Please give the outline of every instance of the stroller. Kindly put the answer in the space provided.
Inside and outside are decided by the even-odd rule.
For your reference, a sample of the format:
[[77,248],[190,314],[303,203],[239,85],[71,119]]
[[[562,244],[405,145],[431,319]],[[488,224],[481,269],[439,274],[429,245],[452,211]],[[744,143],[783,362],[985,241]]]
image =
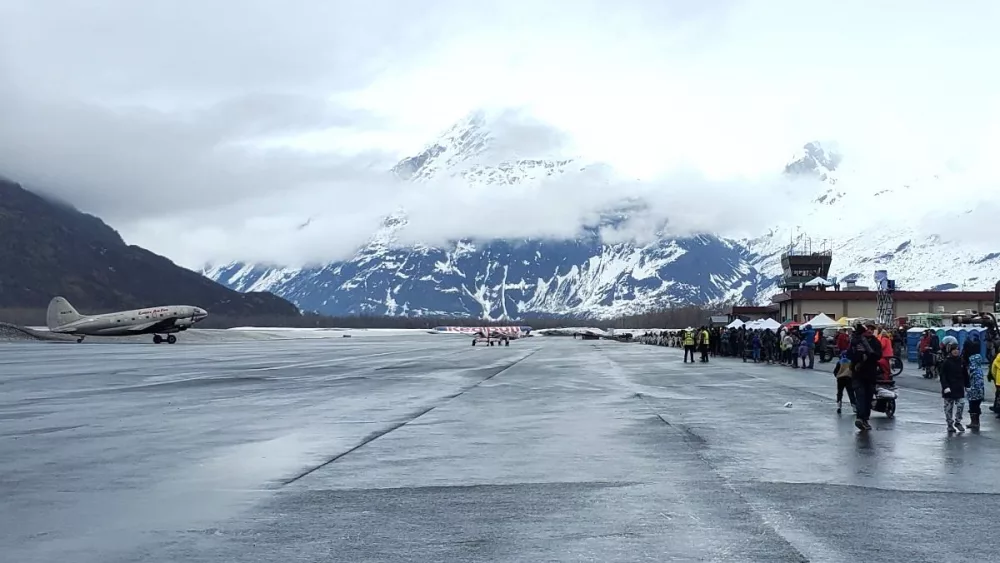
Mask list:
[[881,381],[876,384],[876,391],[873,399],[872,406],[873,411],[885,413],[887,418],[893,418],[896,408],[896,401],[898,395],[894,381],[884,382]]
[[875,392],[872,403],[872,411],[881,412],[885,414],[887,418],[893,418],[896,408],[896,400],[898,397],[897,387],[892,374],[881,371],[881,377],[876,382]]
[[[896,384],[891,373],[884,372],[884,369],[880,369],[879,377],[876,381],[875,390],[872,400],[871,409],[872,411],[885,413],[887,418],[893,418],[896,410],[896,402],[898,395]],[[846,363],[838,363],[838,368],[847,364]],[[834,374],[836,376],[840,369],[835,369]],[[846,355],[842,355],[842,362],[846,359]]]

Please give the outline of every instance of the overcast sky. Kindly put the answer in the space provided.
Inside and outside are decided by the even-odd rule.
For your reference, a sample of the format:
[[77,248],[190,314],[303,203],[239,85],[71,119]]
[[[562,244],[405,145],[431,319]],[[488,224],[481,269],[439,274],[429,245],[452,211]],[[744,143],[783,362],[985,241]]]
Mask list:
[[[808,140],[835,141],[861,183],[897,182],[945,172],[968,192],[999,191],[993,162],[1000,151],[1000,38],[995,31],[1000,5],[989,0],[948,3],[930,0],[811,2],[784,0],[621,0],[614,2],[591,0],[368,0],[226,0],[0,0],[0,173],[56,195],[105,219],[129,240],[188,265],[240,259],[294,262],[343,258],[368,237],[385,214],[401,207],[411,216],[410,237],[435,242],[457,236],[566,236],[620,197],[641,197],[651,202],[650,225],[666,219],[676,233],[705,231],[742,236],[771,224],[775,200],[799,206],[815,187],[789,185],[777,176],[790,157]],[[418,188],[394,181],[386,172],[399,159],[416,153],[471,110],[514,108],[496,126],[498,146],[518,154],[551,153],[609,164],[613,173],[596,169],[496,194],[445,177]]]

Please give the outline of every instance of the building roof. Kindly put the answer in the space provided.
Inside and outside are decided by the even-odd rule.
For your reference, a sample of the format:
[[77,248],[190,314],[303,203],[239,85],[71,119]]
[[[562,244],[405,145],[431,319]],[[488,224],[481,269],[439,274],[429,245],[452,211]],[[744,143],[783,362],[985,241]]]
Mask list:
[[[791,300],[799,300],[816,301],[820,300],[841,301],[875,301],[877,297],[877,291],[837,291],[797,290],[777,294],[771,298],[773,303],[779,303]],[[982,301],[993,302],[994,293],[989,291],[896,291],[891,294],[894,301]]]
[[774,311],[774,308],[770,306],[733,306],[731,313],[733,315],[739,315],[743,314],[747,315],[758,314],[767,314]]

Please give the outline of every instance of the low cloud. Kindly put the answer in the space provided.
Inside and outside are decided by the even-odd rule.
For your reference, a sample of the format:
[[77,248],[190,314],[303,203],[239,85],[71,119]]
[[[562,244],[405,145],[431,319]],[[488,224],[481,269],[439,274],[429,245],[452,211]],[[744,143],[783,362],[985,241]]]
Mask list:
[[0,170],[34,189],[55,194],[113,222],[181,214],[201,207],[214,208],[236,200],[283,192],[291,187],[359,174],[358,163],[366,161],[378,166],[390,162],[385,155],[369,154],[363,159],[314,154],[278,148],[260,149],[251,143],[255,137],[283,134],[311,127],[328,128],[371,125],[372,119],[363,112],[347,111],[317,99],[292,96],[246,96],[187,113],[168,113],[145,108],[110,109],[86,103],[44,102],[0,95]]
[[[147,109],[109,109],[94,105],[45,102],[6,97],[0,111],[6,126],[0,131],[0,169],[40,193],[53,195],[98,215],[120,230],[128,241],[164,253],[190,268],[225,261],[256,261],[293,266],[348,258],[372,237],[387,215],[403,209],[409,223],[398,235],[399,244],[445,245],[460,238],[573,238],[585,227],[598,225],[601,215],[631,201],[642,205],[615,228],[601,231],[611,241],[649,241],[654,236],[686,236],[703,233],[743,236],[770,225],[773,193],[806,194],[777,173],[763,179],[711,180],[692,170],[643,181],[625,179],[608,166],[580,160],[571,163],[565,172],[548,176],[544,167],[529,173],[536,178],[512,185],[479,184],[443,173],[426,182],[405,182],[389,173],[395,157],[389,153],[369,152],[354,155],[300,150],[253,141],[325,128],[362,129],[380,126],[378,118],[364,111],[350,110],[319,99],[285,94],[237,97],[189,112],[166,112]],[[507,166],[518,159],[571,154],[571,143],[563,133],[518,109],[491,113],[483,126],[489,135],[489,149],[474,160],[477,166]]]
[[[322,185],[235,204],[213,220],[209,217],[181,224],[173,220],[146,224],[142,237],[156,238],[157,233],[177,232],[180,246],[199,249],[186,260],[196,265],[215,256],[288,265],[299,265],[347,258],[370,239],[390,212],[403,211],[408,224],[396,233],[398,245],[425,244],[444,247],[459,239],[471,238],[475,240],[541,238],[567,239],[582,235],[584,227],[597,226],[605,214],[629,202],[627,218],[614,227],[600,231],[606,242],[651,242],[656,236],[679,237],[705,233],[747,237],[773,224],[776,218],[762,210],[774,208],[761,203],[762,194],[775,192],[777,183],[788,185],[788,193],[798,193],[787,179],[777,175],[767,180],[736,182],[714,182],[694,176],[680,176],[645,182],[623,181],[601,166],[595,167],[511,186],[470,185],[458,178],[442,178],[422,183],[403,183],[386,175],[369,177],[357,184]],[[790,199],[788,206],[802,203]]]
[[[307,0],[247,3],[236,10],[228,2],[96,0],[85,5],[47,0],[9,0],[0,6],[0,173],[103,217],[129,240],[195,268],[210,261],[252,260],[294,265],[347,258],[376,232],[387,214],[404,209],[409,220],[399,242],[441,244],[460,238],[574,237],[626,202],[628,219],[601,232],[608,242],[697,234],[751,235],[785,222],[831,233],[868,226],[891,213],[930,232],[962,234],[991,226],[997,191],[992,163],[1000,119],[996,75],[983,71],[995,58],[994,3],[914,9],[903,23],[895,9],[851,1],[835,13],[788,0],[699,2],[681,8],[659,0],[504,2],[489,9],[459,0],[358,2]],[[401,158],[417,154],[456,118],[480,107],[522,108],[490,114],[491,150],[455,167],[498,166],[516,159],[580,157],[562,174],[545,174],[516,185],[476,185],[445,174],[423,183],[402,182],[388,172]],[[790,179],[780,173],[794,151],[815,138],[842,141],[845,168],[865,168],[853,177],[845,171],[833,191],[844,191],[849,204],[827,218],[810,215],[811,202],[832,188],[814,179]],[[943,189],[925,181],[940,171],[981,177],[968,200],[960,177]],[[956,202],[947,221],[926,213],[941,207],[940,199]],[[928,185],[914,191],[902,189],[915,177]],[[897,187],[890,199],[873,196],[885,187]]]
[[487,159],[479,161],[479,164],[495,166],[505,161],[524,159],[546,159],[553,160],[569,156],[572,151],[572,140],[566,133],[533,117],[526,108],[505,108],[500,110],[476,112],[487,122],[492,141]]
[[998,249],[996,237],[991,234],[996,233],[998,217],[1000,219],[1000,202],[984,199],[984,197],[993,194],[979,193],[971,193],[966,191],[963,198],[961,194],[955,198],[942,201],[940,206],[935,212],[924,215],[918,222],[918,226],[923,232],[939,236],[945,242],[981,250],[985,253],[995,253]]

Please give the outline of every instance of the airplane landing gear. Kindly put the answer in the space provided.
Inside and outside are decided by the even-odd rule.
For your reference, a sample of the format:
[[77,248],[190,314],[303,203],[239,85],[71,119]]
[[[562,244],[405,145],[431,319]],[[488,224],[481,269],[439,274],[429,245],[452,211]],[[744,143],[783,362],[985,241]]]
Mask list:
[[153,338],[153,342],[154,344],[158,344],[162,343],[163,340],[161,336],[159,335],[154,335]]
[[80,336],[77,340],[77,343],[81,343],[83,342],[85,337],[84,336]]
[[175,344],[177,340],[176,336],[172,335],[168,335],[167,340],[168,344]]
[[[175,335],[170,334],[165,339],[168,344],[175,344],[177,340]],[[153,344],[159,344],[163,342],[164,338],[159,335],[154,335],[153,340]]]

